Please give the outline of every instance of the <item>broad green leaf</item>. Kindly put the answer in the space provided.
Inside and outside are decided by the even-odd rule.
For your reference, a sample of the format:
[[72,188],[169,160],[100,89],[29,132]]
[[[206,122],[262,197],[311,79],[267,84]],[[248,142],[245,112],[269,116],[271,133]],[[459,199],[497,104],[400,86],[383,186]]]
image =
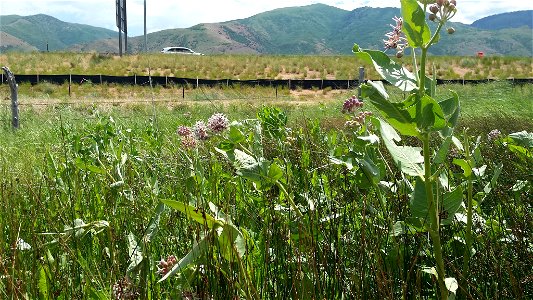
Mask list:
[[407,234],[414,235],[418,233],[424,232],[427,231],[423,228],[423,224],[417,224],[421,226],[415,226],[406,221],[397,221],[393,226],[392,230],[390,234],[392,236],[398,236],[403,234]]
[[213,229],[217,225],[223,225],[220,221],[216,219],[212,216],[201,209],[194,207],[179,201],[163,199],[161,202],[168,206],[181,212],[185,214],[188,218],[193,220],[200,224],[205,225],[210,229]]
[[440,223],[444,225],[448,225],[452,223],[455,213],[458,212],[461,207],[463,200],[463,191],[460,185],[450,192],[444,193],[442,203],[442,211],[447,213],[443,216],[441,216]]
[[143,238],[144,242],[150,242],[157,232],[159,225],[161,215],[164,211],[165,210],[165,206],[164,204],[160,202],[156,208],[155,210],[155,214],[150,221],[146,230],[146,232]]
[[437,165],[443,163],[446,158],[450,147],[452,143],[452,138],[451,136],[447,136],[441,144],[438,150],[433,159],[433,163]]
[[383,86],[381,82],[375,82],[369,81],[367,86],[366,84],[361,86],[362,96],[369,99],[372,104],[378,109],[386,120],[388,122],[403,135],[419,137],[420,135],[417,129],[416,122],[411,114],[406,108],[404,103],[393,103],[388,100],[386,94],[383,94],[382,88]]
[[229,141],[230,141],[235,144],[237,144],[245,141],[246,139],[245,135],[239,130],[237,126],[230,126],[230,128],[228,136]]
[[359,167],[356,173],[356,181],[357,185],[361,188],[369,188],[377,185],[380,181],[384,175],[385,171],[380,168],[379,161],[377,164],[366,154],[365,157],[356,159]]
[[79,157],[77,157],[76,159],[75,157],[74,163],[76,167],[82,170],[88,171],[93,173],[102,174],[106,174],[106,172],[105,170],[94,165],[84,160]]
[[425,183],[420,177],[416,179],[415,185],[415,189],[411,195],[410,203],[411,215],[416,218],[420,218],[424,219],[424,220],[428,218],[428,206],[426,193]]
[[438,277],[438,274],[435,267],[426,267],[422,268],[423,269],[421,270],[425,273],[433,275],[436,277]]
[[186,268],[190,264],[194,262],[194,260],[201,256],[206,250],[208,246],[208,241],[211,237],[211,233],[203,237],[196,245],[195,244],[189,253],[185,256],[166,274],[157,282],[161,282],[165,280],[176,273]]
[[456,292],[459,287],[457,280],[454,278],[446,278],[445,280],[445,284],[448,290],[455,295]]
[[431,34],[430,29],[426,22],[426,14],[423,9],[416,0],[401,0],[401,9],[403,21],[403,26],[402,30],[406,36],[410,46],[414,48],[421,47],[425,46],[429,42],[431,38]]
[[231,161],[236,169],[236,173],[246,179],[253,181],[258,189],[265,189],[269,188],[278,180],[283,177],[283,171],[278,165],[262,158],[257,160],[252,156],[243,151],[236,149],[233,151],[226,151],[217,148],[216,150],[223,155],[230,161]]
[[418,130],[422,132],[442,130],[446,125],[444,114],[439,104],[432,98],[428,95],[421,96],[417,93],[409,96],[402,104],[403,104],[413,120],[415,120]]
[[384,142],[395,163],[405,174],[422,177],[424,176],[424,168],[423,166],[424,158],[421,153],[422,149],[419,147],[403,146],[399,146],[395,143],[401,141],[400,137],[391,125],[381,119],[375,118],[374,119],[379,129]]
[[242,241],[243,237],[239,229],[232,224],[226,223],[223,227],[222,231],[218,238],[219,246],[219,250],[222,255],[227,261],[231,262],[235,262],[237,258],[242,258],[245,252],[245,249],[242,249],[242,242],[237,246],[236,242],[239,237]]
[[272,182],[274,182],[282,178],[283,176],[283,171],[279,165],[275,163],[272,163],[269,168],[268,171],[268,179]]
[[457,123],[459,116],[460,110],[460,106],[458,94],[454,91],[450,91],[452,92],[452,97],[446,99],[439,102],[439,104],[441,108],[445,118],[448,122],[448,126],[454,127]]
[[48,268],[42,265],[39,265],[39,277],[38,281],[39,295],[39,299],[50,299],[50,295],[48,279],[47,272]]
[[509,134],[508,138],[512,139],[513,144],[527,148],[533,148],[533,132],[521,131],[522,132],[518,132]]
[[452,97],[439,102],[439,104],[444,114],[444,118],[446,119],[447,123],[446,127],[441,130],[440,132],[443,137],[449,136],[453,134],[453,130],[455,127],[459,118],[460,112],[460,106],[457,92],[452,91]]
[[501,163],[495,168],[493,176],[490,182],[487,183],[484,188],[484,193],[487,194],[491,192],[492,188],[496,186],[497,181],[502,171],[503,167],[503,163]]
[[[440,204],[440,208],[442,212],[446,211],[447,215],[446,218],[441,218],[440,223],[444,225],[451,224],[455,214],[461,207],[463,196],[463,191],[461,186],[458,186],[450,192],[442,193],[442,201]],[[429,218],[428,214],[429,208],[427,200],[425,182],[421,178],[417,178],[414,191],[411,195],[411,212],[413,217],[424,219]],[[434,200],[438,199],[436,196]],[[435,187],[433,187],[434,191]]]
[[222,151],[227,152],[234,151],[237,145],[229,141],[225,140],[218,144],[217,149]]
[[128,241],[128,252],[130,263],[128,266],[127,271],[129,273],[131,272],[141,263],[143,259],[143,255],[141,249],[136,240],[134,235],[130,232],[127,237]]
[[401,65],[394,61],[382,51],[361,49],[356,43],[353,48],[353,51],[358,58],[368,63],[373,65],[382,78],[403,91],[407,91],[408,92],[418,88],[415,75]]
[[453,162],[456,165],[462,168],[464,177],[466,178],[470,178],[472,174],[472,169],[473,163],[468,161],[464,159],[454,159]]

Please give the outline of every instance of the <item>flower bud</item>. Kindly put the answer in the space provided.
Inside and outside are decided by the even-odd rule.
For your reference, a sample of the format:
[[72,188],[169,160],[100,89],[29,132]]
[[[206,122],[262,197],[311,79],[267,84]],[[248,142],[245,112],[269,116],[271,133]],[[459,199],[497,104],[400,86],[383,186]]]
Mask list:
[[456,3],[456,0],[450,0],[450,3],[454,5],[454,6],[458,5]]
[[439,11],[439,7],[437,5],[434,5],[430,6],[429,10],[434,14],[435,14]]
[[438,6],[441,7],[443,6],[445,0],[438,0],[436,1]]
[[451,27],[447,29],[448,34],[453,34],[455,31],[456,30],[452,27]]
[[447,10],[451,12],[455,10],[455,5],[452,3],[451,2],[448,8],[449,9]]
[[400,52],[397,52],[396,56],[398,59],[402,58],[404,54],[403,55],[403,51],[398,51]]
[[428,18],[429,18],[430,21],[435,21],[436,19],[436,15],[434,14],[430,14]]
[[447,7],[447,5],[448,7],[450,3],[449,0],[444,0],[444,2],[443,6]]

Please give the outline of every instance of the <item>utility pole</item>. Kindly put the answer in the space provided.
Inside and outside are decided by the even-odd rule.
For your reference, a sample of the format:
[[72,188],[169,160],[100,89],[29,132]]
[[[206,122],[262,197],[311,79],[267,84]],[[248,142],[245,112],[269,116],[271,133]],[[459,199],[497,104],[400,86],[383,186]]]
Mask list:
[[123,0],[123,18],[124,22],[123,27],[125,39],[125,41],[124,51],[127,55],[128,49],[128,42],[127,25],[126,0]]
[[147,52],[148,52],[147,47],[147,24],[146,26],[147,20],[147,13],[146,0],[144,0],[144,51]]

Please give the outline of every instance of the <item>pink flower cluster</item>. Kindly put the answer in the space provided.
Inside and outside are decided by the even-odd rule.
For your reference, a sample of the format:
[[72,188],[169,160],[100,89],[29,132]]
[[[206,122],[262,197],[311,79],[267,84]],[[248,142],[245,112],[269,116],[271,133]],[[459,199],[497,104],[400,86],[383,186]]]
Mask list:
[[173,255],[169,255],[166,259],[161,259],[158,264],[157,266],[158,270],[157,273],[161,275],[164,275],[168,273],[178,262],[177,258]]
[[497,129],[493,129],[495,130],[490,131],[487,136],[488,140],[491,141],[497,140],[501,135],[501,132]]
[[363,106],[363,102],[356,97],[358,96],[353,95],[353,96],[347,99],[343,104],[342,112],[345,113],[351,113],[355,111],[357,109],[362,107]]
[[215,113],[208,119],[207,124],[203,121],[197,121],[192,127],[180,126],[178,127],[177,134],[182,137],[181,140],[181,146],[186,149],[194,149],[197,145],[197,141],[204,141],[209,139],[211,133],[217,134],[222,132],[226,130],[229,126],[229,120],[224,114],[220,113]]
[[403,51],[407,44],[407,40],[404,36],[402,32],[403,22],[403,18],[394,17],[393,20],[397,23],[394,25],[390,25],[393,30],[385,35],[389,39],[383,40],[385,45],[385,49],[398,49],[398,52],[397,56],[402,56],[398,54],[403,54]]
[[112,290],[113,299],[120,300],[130,300],[137,299],[139,298],[139,294],[135,289],[131,280],[127,277],[124,278],[118,281],[113,285]]
[[366,118],[372,115],[372,112],[368,111],[359,111],[356,115],[355,113],[358,109],[363,107],[364,103],[354,95],[347,99],[343,104],[342,113],[354,113],[353,119],[350,120],[345,123],[345,127],[359,127],[364,124]]

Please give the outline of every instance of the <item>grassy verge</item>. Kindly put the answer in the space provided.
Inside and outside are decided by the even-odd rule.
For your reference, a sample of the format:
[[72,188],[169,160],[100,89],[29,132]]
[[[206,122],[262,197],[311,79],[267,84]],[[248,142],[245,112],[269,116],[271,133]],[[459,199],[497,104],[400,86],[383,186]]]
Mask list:
[[[182,56],[156,54],[134,55],[121,57],[90,53],[10,53],[0,55],[0,65],[9,66],[15,74],[90,74],[117,75],[122,76],[135,74],[140,75],[148,75],[149,69],[152,76],[170,76],[188,78],[221,79],[323,79],[353,79],[358,78],[358,69],[361,65],[367,69],[367,78],[378,79],[378,74],[368,65],[358,60],[353,56],[265,56],[239,55]],[[480,79],[533,78],[533,65],[529,57],[487,57],[483,58],[436,56],[430,58],[429,63],[434,66],[439,79]]]

